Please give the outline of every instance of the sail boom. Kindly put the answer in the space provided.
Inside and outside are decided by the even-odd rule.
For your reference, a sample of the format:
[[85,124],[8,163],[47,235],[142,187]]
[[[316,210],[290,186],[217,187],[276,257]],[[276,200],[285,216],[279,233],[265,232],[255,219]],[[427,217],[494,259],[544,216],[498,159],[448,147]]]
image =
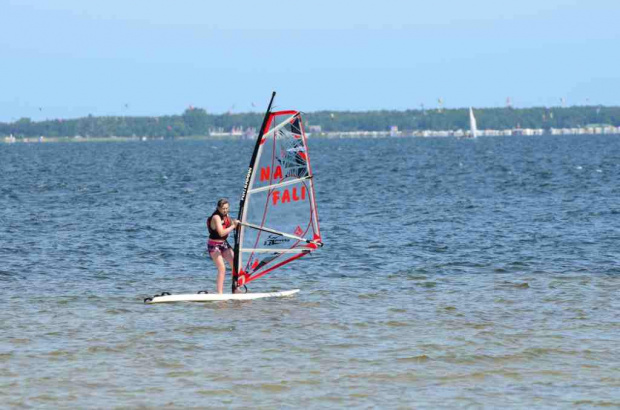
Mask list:
[[292,239],[309,243],[313,242],[313,241],[297,236],[289,234],[268,228],[245,222],[241,222],[241,225],[262,231],[268,232],[271,233]]
[[239,252],[258,253],[270,253],[274,254],[289,253],[307,253],[311,252],[311,249],[302,249],[300,248],[286,249],[270,248],[272,249],[262,248],[241,248]]

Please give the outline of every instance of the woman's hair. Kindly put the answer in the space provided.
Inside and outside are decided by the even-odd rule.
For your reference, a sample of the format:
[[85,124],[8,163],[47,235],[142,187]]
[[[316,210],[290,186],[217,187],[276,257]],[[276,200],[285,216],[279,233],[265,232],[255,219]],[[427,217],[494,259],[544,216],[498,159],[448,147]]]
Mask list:
[[224,198],[220,198],[217,203],[217,207],[220,208],[226,204],[230,204],[229,203],[228,199]]

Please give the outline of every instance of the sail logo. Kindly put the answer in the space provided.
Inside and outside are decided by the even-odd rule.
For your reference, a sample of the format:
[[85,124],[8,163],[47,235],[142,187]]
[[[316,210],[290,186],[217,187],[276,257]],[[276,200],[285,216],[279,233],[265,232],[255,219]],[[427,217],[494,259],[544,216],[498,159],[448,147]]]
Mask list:
[[271,172],[271,168],[270,166],[262,167],[260,170],[260,180],[261,182],[265,181],[269,181],[272,178],[277,180],[278,179],[283,179],[283,174],[282,169],[280,165],[277,165],[274,170],[272,176]]
[[244,187],[241,198],[241,201],[244,201],[250,181],[252,175],[253,169],[254,168],[250,167],[246,176],[246,181],[245,179]]
[[273,206],[278,206],[276,205],[294,202],[305,201],[307,194],[307,190],[305,185],[302,185],[300,189],[296,187],[289,189],[288,188],[281,190],[272,190],[270,194]]
[[267,239],[263,242],[263,245],[268,246],[273,246],[281,244],[288,242],[290,242],[290,239],[286,238],[276,235],[269,235]]
[[285,167],[286,175],[284,173],[281,165],[277,165],[274,169],[272,174],[271,166],[261,167],[260,170],[260,182],[268,182],[274,180],[282,180],[286,177],[301,178],[307,175],[307,170],[304,165],[290,164],[292,166]]

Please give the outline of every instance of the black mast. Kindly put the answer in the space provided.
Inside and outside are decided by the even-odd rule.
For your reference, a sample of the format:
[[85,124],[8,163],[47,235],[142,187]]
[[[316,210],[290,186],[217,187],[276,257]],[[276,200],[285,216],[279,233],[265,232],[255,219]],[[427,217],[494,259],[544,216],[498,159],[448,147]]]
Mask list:
[[[241,220],[245,204],[248,189],[254,171],[253,167],[260,147],[260,143],[264,134],[266,125],[270,115],[272,104],[277,93],[274,91],[272,95],[259,132],[251,159],[239,205],[239,209],[238,220]],[[240,260],[240,228],[238,228],[235,233],[234,256],[234,260],[232,278],[232,292],[234,293],[238,287],[237,285]]]

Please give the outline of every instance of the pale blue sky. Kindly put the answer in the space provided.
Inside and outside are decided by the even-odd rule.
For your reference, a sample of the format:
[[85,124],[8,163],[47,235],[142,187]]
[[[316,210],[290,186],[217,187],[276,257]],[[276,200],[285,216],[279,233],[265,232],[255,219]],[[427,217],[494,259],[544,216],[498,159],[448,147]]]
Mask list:
[[355,1],[315,0],[307,2],[241,1],[104,0],[13,1],[0,0],[0,122],[29,117],[35,120],[93,115],[156,115],[179,114],[189,105],[203,107],[212,113],[263,111],[272,90],[278,91],[277,106],[307,111],[401,109],[437,106],[437,98],[443,98],[445,107],[503,107],[508,96],[516,107],[557,106],[564,97],[567,105],[599,104],[620,106],[620,1],[519,0],[425,1]]

